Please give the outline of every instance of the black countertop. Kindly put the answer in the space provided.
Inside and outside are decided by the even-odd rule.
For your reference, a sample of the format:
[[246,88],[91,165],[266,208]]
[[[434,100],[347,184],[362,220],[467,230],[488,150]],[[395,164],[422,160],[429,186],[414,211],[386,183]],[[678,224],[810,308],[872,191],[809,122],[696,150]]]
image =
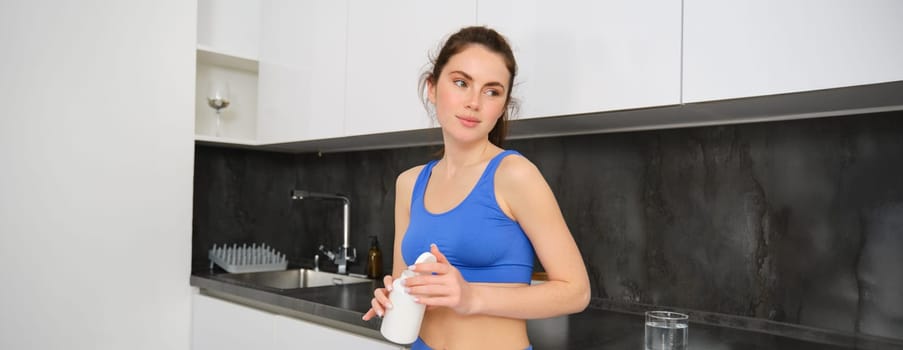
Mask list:
[[[360,318],[369,308],[374,288],[381,286],[381,282],[377,282],[312,288],[284,290],[237,284],[229,280],[217,278],[217,274],[208,272],[194,272],[190,280],[191,285],[200,288],[204,293],[229,299],[272,311],[317,322],[378,339],[382,339],[379,333],[380,319],[364,321]],[[613,311],[596,308],[592,306],[581,313],[550,319],[528,321],[529,336],[535,350],[552,349],[595,349],[632,350],[643,349],[644,317],[640,314]],[[831,345],[758,332],[691,322],[689,330],[689,349],[745,350],[802,349],[836,350],[845,349],[902,349],[898,345],[865,344]]]

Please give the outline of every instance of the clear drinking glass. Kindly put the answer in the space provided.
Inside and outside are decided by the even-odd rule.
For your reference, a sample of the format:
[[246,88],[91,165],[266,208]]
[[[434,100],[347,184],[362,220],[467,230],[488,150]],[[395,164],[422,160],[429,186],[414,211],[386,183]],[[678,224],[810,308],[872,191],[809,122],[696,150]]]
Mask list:
[[688,345],[688,315],[674,312],[664,311],[649,311],[645,313],[645,350],[686,350]]

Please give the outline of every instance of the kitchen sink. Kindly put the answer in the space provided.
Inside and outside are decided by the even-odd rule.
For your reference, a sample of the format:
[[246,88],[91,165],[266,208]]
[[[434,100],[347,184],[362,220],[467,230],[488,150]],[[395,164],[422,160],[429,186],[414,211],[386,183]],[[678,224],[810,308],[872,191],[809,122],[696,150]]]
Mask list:
[[374,281],[363,276],[345,275],[308,269],[292,269],[288,270],[259,272],[227,274],[221,274],[216,277],[244,285],[261,286],[279,289],[283,290],[287,289],[308,288],[371,282]]

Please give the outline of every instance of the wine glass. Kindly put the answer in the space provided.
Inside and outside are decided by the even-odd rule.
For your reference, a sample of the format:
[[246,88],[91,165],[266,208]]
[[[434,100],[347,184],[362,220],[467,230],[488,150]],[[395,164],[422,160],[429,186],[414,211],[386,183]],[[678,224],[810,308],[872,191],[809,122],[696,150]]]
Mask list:
[[222,120],[221,110],[229,106],[230,102],[230,95],[228,83],[224,81],[211,81],[208,95],[207,98],[208,105],[216,111],[216,123],[215,136],[220,138],[221,134]]

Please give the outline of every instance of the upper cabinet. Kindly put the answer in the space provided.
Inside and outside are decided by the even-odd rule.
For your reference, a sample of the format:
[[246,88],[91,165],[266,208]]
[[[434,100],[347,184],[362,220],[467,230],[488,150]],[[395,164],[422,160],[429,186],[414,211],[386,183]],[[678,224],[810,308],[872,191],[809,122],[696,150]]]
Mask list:
[[686,103],[806,91],[903,80],[903,0],[837,0],[821,2],[766,0],[723,1],[719,0],[684,0],[684,53],[683,96]]
[[417,89],[421,74],[445,37],[463,27],[475,24],[476,1],[443,0],[433,1],[409,0],[389,1],[349,0],[347,43],[348,47],[345,92],[345,135],[349,136],[421,129],[435,126],[420,100]]
[[345,105],[346,33],[348,6],[348,0],[316,0],[308,1],[268,0],[262,2],[262,20],[260,48],[258,141],[262,143],[276,143],[340,137],[344,132]]
[[260,2],[249,0],[198,0],[198,17],[197,40],[199,48],[237,57],[254,60],[258,57],[260,18]]
[[[294,152],[366,149],[436,143],[437,125],[421,101],[418,83],[446,37],[467,25],[488,25],[509,38],[520,69],[512,92],[520,104],[519,123],[512,124],[511,137],[548,136],[822,116],[903,108],[897,89],[903,82],[903,0],[835,0],[815,3],[772,0],[681,0],[598,1],[482,0],[305,0],[198,0],[197,140]],[[222,111],[218,138],[215,112],[205,102],[218,81],[229,81],[230,105]]]
[[650,1],[593,1],[569,0],[552,2],[536,0],[478,0],[478,23],[496,29],[510,40],[519,66],[519,70],[513,93],[521,102],[520,118],[532,118],[680,104],[681,2],[668,0]]
[[[237,144],[255,144],[257,123],[257,103],[258,99],[257,82],[260,12],[260,2],[251,0],[198,0],[196,92],[195,132],[197,140]],[[228,105],[218,111],[208,104],[208,98],[218,95],[224,101],[228,101]]]

